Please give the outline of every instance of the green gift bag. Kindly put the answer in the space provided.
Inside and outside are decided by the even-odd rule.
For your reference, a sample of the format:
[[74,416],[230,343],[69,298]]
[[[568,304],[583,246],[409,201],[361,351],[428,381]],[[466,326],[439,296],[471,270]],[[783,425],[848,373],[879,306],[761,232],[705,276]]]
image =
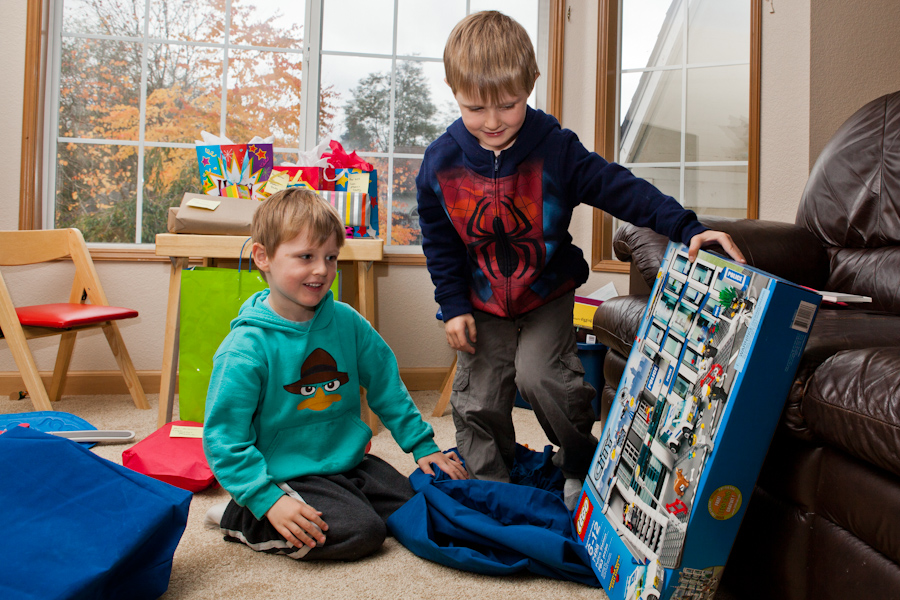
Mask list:
[[257,271],[207,267],[198,267],[181,271],[181,281],[178,400],[180,420],[204,422],[205,402],[213,364],[213,356],[230,329],[230,323],[237,315],[242,304],[255,293],[267,288],[267,283]]
[[[225,268],[197,267],[181,271],[181,285],[178,390],[179,414],[181,420],[204,422],[205,404],[213,363],[213,356],[230,329],[230,323],[237,315],[244,302],[257,292],[267,288],[267,283],[257,271]],[[340,270],[331,288],[335,299],[340,299]]]

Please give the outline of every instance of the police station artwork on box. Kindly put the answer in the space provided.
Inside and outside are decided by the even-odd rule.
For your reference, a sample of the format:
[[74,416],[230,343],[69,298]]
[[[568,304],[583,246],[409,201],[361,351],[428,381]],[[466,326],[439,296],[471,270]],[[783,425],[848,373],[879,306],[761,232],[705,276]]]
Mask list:
[[[696,553],[682,565],[687,537],[694,534],[695,514],[715,523],[734,517],[748,499],[780,410],[777,398],[773,407],[757,411],[769,430],[746,446],[753,457],[751,468],[722,469],[736,486],[715,481],[716,473],[704,473],[715,458],[719,464],[731,460],[732,449],[719,448],[724,427],[732,413],[733,392],[741,385],[753,347],[775,342],[791,344],[780,364],[790,373],[774,373],[771,379],[783,388],[793,375],[798,359],[791,354],[802,349],[818,305],[814,294],[799,296],[781,328],[757,344],[764,314],[774,294],[775,278],[703,251],[694,263],[689,262],[685,246],[670,244],[619,387],[575,516],[578,532],[593,557],[594,566],[611,598],[712,598],[740,519],[734,519],[730,540],[706,540],[708,555],[698,569]],[[733,446],[744,432],[732,429],[729,441]],[[715,546],[724,547],[724,557],[712,553]],[[784,286],[802,293],[799,287],[777,280]],[[699,524],[697,536],[710,535]]]

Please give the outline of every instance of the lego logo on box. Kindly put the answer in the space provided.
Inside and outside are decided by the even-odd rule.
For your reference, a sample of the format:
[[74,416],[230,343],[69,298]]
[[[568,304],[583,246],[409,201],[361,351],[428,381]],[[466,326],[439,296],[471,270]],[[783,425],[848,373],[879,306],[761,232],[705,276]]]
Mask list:
[[576,531],[579,537],[583,542],[586,533],[593,507],[587,495],[583,493],[582,496],[581,502],[576,513]]

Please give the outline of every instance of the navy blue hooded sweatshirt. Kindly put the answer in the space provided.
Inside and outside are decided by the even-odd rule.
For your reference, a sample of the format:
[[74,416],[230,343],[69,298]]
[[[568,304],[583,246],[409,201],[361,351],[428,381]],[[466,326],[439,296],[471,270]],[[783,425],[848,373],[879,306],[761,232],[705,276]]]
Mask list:
[[435,296],[445,321],[476,309],[501,317],[515,317],[539,307],[586,282],[590,270],[581,250],[573,244],[568,230],[574,207],[583,202],[638,226],[648,227],[673,240],[685,243],[706,228],[698,222],[695,214],[624,168],[586,150],[572,131],[561,128],[556,118],[528,107],[524,123],[513,145],[496,156],[493,151],[482,148],[458,118],[427,150],[417,178],[419,216],[427,265],[435,287]]

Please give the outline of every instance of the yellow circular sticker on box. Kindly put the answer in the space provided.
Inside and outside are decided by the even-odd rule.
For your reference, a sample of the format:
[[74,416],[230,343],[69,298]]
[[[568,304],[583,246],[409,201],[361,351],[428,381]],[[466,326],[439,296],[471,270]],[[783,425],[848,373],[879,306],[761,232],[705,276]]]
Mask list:
[[708,509],[711,516],[717,520],[726,520],[734,516],[740,508],[742,500],[741,492],[735,487],[730,485],[726,485],[719,488],[711,494],[708,504]]

